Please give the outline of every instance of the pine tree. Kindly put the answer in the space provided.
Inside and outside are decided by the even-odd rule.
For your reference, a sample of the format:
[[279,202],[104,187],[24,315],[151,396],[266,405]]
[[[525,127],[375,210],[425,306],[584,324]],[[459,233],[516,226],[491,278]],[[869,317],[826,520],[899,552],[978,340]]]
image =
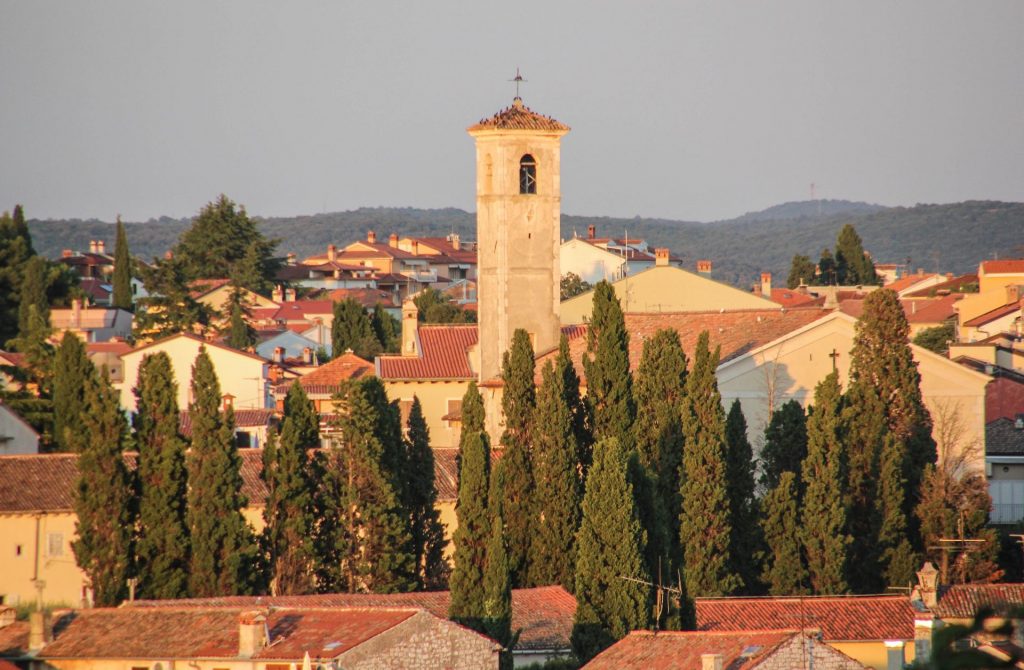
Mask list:
[[844,285],[875,284],[877,280],[873,263],[864,251],[862,241],[851,224],[846,224],[839,232],[835,252],[836,273],[839,284]]
[[463,398],[462,408],[463,428],[460,436],[458,500],[456,506],[457,527],[453,535],[454,554],[450,588],[451,597],[449,609],[449,617],[476,630],[482,630],[485,608],[484,572],[486,567],[487,541],[491,534],[488,500],[490,488],[490,450],[487,434],[484,429],[484,413],[483,402],[475,383],[471,382]]
[[17,203],[14,208],[11,221],[14,235],[26,241],[26,250],[28,255],[32,256],[36,254],[32,244],[30,233],[24,214],[23,206]]
[[662,577],[675,575],[678,570],[680,490],[679,470],[682,459],[682,436],[680,408],[685,394],[687,359],[675,330],[667,329],[659,331],[644,343],[642,355],[637,371],[635,390],[637,413],[633,428],[633,437],[642,471],[638,476],[644,476],[649,482],[634,481],[641,518],[648,535],[647,569],[656,577],[660,569]]
[[765,442],[761,454],[761,486],[765,491],[777,488],[782,473],[787,471],[795,473],[799,481],[801,465],[807,453],[807,436],[806,417],[803,407],[795,400],[789,400],[773,413],[765,432]]
[[488,501],[488,512],[490,516],[490,533],[487,539],[483,582],[484,600],[483,632],[497,641],[507,649],[512,640],[511,629],[511,583],[512,577],[507,544],[508,540],[504,530],[504,504],[503,493],[504,485],[500,468],[491,480]]
[[650,621],[651,595],[647,585],[623,578],[650,581],[644,561],[646,534],[640,523],[630,480],[627,452],[616,438],[599,441],[594,447],[594,461],[588,479],[582,506],[583,515],[577,539],[576,590],[577,605],[571,642],[578,658],[584,663],[630,631],[645,628]]
[[617,438],[628,449],[632,439],[631,428],[635,415],[629,364],[629,334],[625,327],[624,318],[619,301],[611,285],[606,280],[597,284],[594,291],[592,319],[588,327],[588,354],[583,361],[587,383],[587,397],[594,439],[599,440],[611,437]]
[[77,564],[85,573],[92,589],[95,604],[102,607],[116,606],[125,596],[132,560],[133,496],[132,480],[124,461],[122,452],[127,430],[124,416],[118,404],[119,393],[111,386],[105,371],[90,375],[85,393],[86,401],[82,430],[73,435],[73,448],[79,453],[75,505],[77,539],[71,543]]
[[[193,220],[191,228],[183,233],[173,252],[174,258],[179,259],[186,281],[202,278],[231,278],[237,273],[236,266],[246,262],[247,255],[253,253],[258,260],[255,265],[262,269],[262,278],[272,279],[277,266],[271,255],[278,241],[266,239],[259,231],[254,221],[248,217],[244,207],[240,207],[223,194],[215,200],[204,206]],[[260,290],[260,286],[247,286],[253,290]]]
[[829,286],[841,284],[835,259],[830,249],[826,248],[822,250],[818,265],[818,271],[820,279],[822,285]]
[[133,311],[133,298],[131,282],[132,276],[132,263],[125,228],[118,215],[114,260],[113,289],[111,301],[112,307]]
[[190,593],[197,598],[250,593],[255,579],[254,570],[256,551],[252,531],[241,512],[247,502],[242,492],[241,461],[234,438],[234,416],[230,407],[223,415],[220,410],[221,395],[219,383],[209,356],[202,347],[192,369],[192,403],[189,408],[192,426],[192,439],[187,461],[189,487],[187,517],[192,543],[191,567],[189,577]]
[[58,450],[69,451],[76,434],[81,433],[86,401],[86,389],[90,378],[95,372],[94,367],[87,356],[84,344],[78,336],[66,331],[55,353],[52,377],[53,426],[53,440]]
[[725,418],[715,375],[719,357],[718,349],[713,355],[709,350],[709,334],[705,331],[699,336],[693,366],[686,380],[686,393],[682,407],[682,425],[685,442],[682,466],[680,540],[684,555],[684,576],[687,592],[693,597],[729,595],[744,584],[733,571],[729,552],[733,525],[729,504],[725,460]]
[[313,592],[314,586],[313,530],[316,522],[313,497],[315,488],[310,466],[309,449],[319,446],[319,428],[316,410],[300,384],[294,381],[289,388],[284,404],[284,416],[280,435],[266,451],[263,475],[268,491],[264,513],[265,526],[264,537],[272,593],[283,595],[299,595]]
[[186,517],[187,477],[185,465],[185,442],[179,433],[179,414],[177,402],[177,387],[170,358],[165,352],[145,355],[139,369],[138,384],[134,391],[137,409],[135,417],[135,441],[138,451],[139,514],[137,544],[138,595],[143,598],[170,599],[186,597],[188,593],[190,558],[190,541]]
[[830,595],[846,593],[849,588],[847,577],[847,551],[851,540],[847,533],[847,512],[845,446],[842,425],[842,399],[837,372],[832,372],[816,386],[813,409],[807,421],[808,452],[801,467],[804,494],[801,506],[801,535],[810,587],[815,595]]
[[182,261],[174,256],[155,262],[151,266],[139,265],[139,272],[148,292],[147,296],[137,301],[134,325],[134,335],[137,342],[146,342],[182,332],[193,332],[209,324],[210,311],[207,306],[199,302],[192,296]]
[[803,284],[809,284],[813,283],[816,275],[816,269],[814,264],[808,256],[797,254],[792,259],[791,266],[787,280],[787,288],[794,289]]
[[762,528],[767,548],[767,558],[762,578],[771,595],[802,595],[808,592],[806,588],[807,574],[802,560],[798,511],[796,477],[793,472],[784,472],[780,477],[778,486],[767,493],[763,502],[764,513]]
[[525,330],[517,329],[514,333],[510,349],[504,353],[502,369],[503,387],[502,404],[505,428],[501,437],[502,457],[496,466],[502,472],[500,493],[505,511],[505,533],[508,539],[508,558],[514,587],[532,586],[530,568],[530,545],[537,531],[537,513],[534,503],[534,480],[531,458],[531,447],[533,416],[535,410],[534,357],[529,337]]
[[747,437],[747,426],[739,400],[735,400],[728,413],[725,430],[726,454],[726,480],[732,524],[729,553],[732,561],[731,569],[743,582],[749,591],[753,589],[760,572],[756,557],[760,551],[758,512],[755,494],[755,465],[752,448]]
[[574,588],[575,536],[579,526],[582,493],[577,461],[579,450],[574,430],[572,409],[566,402],[565,377],[557,373],[555,368],[549,360],[542,370],[542,381],[537,398],[533,437],[533,462],[535,480],[544,484],[536,487],[534,493],[537,528],[530,545],[531,582],[538,585],[559,584],[570,591]]
[[364,308],[353,298],[348,298],[342,301],[335,301],[333,309],[332,332],[332,352],[335,357],[340,356],[350,349],[359,357],[370,360],[384,350],[373,330],[371,321]]
[[443,555],[445,545],[444,530],[436,507],[437,493],[435,482],[435,462],[427,425],[418,396],[414,396],[407,423],[406,438],[406,471],[405,478],[410,516],[410,530],[412,542],[417,585],[421,589],[432,589],[443,588],[448,576],[448,566]]

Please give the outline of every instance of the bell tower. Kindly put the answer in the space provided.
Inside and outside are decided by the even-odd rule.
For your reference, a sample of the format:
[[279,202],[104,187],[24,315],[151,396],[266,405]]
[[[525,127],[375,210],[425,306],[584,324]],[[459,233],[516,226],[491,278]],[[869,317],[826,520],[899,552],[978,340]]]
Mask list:
[[536,352],[557,348],[560,331],[559,308],[560,286],[559,254],[560,236],[560,140],[571,129],[562,123],[531,111],[517,95],[511,106],[467,129],[476,143],[476,164],[478,276],[477,283],[480,364],[479,373],[481,381],[500,376],[502,355],[509,348],[514,330],[522,328],[529,332]]

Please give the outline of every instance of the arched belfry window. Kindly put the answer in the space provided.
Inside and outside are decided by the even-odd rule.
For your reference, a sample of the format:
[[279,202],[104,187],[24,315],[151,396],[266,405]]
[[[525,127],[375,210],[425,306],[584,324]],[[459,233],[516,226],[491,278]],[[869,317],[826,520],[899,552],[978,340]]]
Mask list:
[[520,183],[520,194],[536,194],[536,162],[532,155],[526,154],[521,158],[520,165],[519,177]]

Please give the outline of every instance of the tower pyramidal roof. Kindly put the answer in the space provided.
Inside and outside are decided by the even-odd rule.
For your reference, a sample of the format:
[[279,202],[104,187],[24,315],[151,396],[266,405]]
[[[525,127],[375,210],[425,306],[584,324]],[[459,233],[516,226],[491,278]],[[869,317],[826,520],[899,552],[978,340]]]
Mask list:
[[512,105],[498,112],[493,116],[482,120],[478,123],[469,127],[467,131],[471,132],[481,130],[530,130],[568,132],[570,127],[554,119],[534,112],[524,105],[521,98],[515,97]]

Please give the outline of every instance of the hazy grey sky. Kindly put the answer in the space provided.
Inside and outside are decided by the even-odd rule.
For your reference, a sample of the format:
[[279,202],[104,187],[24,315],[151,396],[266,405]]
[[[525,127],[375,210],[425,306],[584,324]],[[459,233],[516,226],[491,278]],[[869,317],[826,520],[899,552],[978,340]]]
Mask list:
[[978,199],[1024,200],[1024,1],[941,1],[597,2],[593,0],[346,2],[97,2],[0,0],[0,210],[23,202],[30,218],[189,216],[222,191],[259,215],[293,215],[371,206],[474,207],[473,147],[464,127],[510,103],[514,93],[509,80],[518,65],[529,82],[522,89],[525,103],[574,127],[563,143],[563,209],[564,213],[716,220],[789,200],[808,199],[810,182],[817,182],[819,197],[856,199],[893,205]]

